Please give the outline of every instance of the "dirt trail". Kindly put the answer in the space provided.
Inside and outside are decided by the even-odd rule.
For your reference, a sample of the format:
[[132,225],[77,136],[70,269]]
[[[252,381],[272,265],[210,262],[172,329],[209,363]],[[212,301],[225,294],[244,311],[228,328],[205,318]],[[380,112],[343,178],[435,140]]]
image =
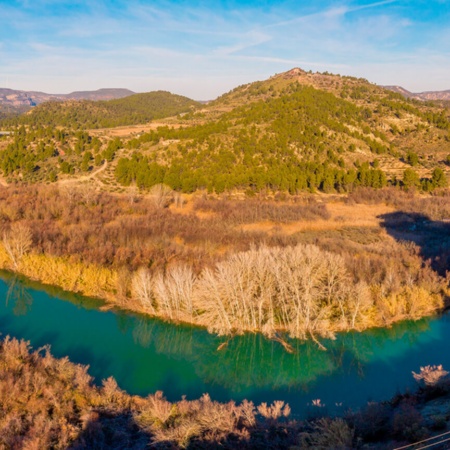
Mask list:
[[87,175],[83,175],[79,177],[75,178],[68,178],[61,180],[57,182],[58,184],[63,185],[69,184],[78,183],[91,180],[92,179],[96,178],[97,175],[105,170],[108,166],[108,162],[106,160],[103,165],[99,168],[91,173]]

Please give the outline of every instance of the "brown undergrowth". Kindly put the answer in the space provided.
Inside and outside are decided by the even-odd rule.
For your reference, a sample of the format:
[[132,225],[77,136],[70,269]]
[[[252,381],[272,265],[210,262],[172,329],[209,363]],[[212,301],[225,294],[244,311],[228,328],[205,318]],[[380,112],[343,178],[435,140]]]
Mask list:
[[[310,196],[277,202],[260,198],[243,200],[200,198],[195,201],[190,215],[180,215],[145,198],[100,194],[84,189],[57,190],[51,187],[34,186],[30,187],[8,187],[0,191],[0,223],[4,244],[0,251],[0,267],[15,270],[31,278],[72,291],[106,299],[125,309],[135,310],[173,321],[187,322],[207,327],[217,334],[233,334],[247,331],[260,332],[273,337],[284,331],[292,337],[304,339],[319,336],[330,336],[339,331],[389,325],[399,320],[420,318],[441,309],[448,292],[448,281],[443,270],[436,272],[431,261],[426,260],[419,242],[398,239],[381,218],[371,226],[345,226],[316,230],[312,228],[289,234],[281,229],[244,231],[238,226],[266,220],[279,225],[337,219],[329,211],[348,211],[337,203],[327,205]],[[411,202],[410,207],[426,208],[426,203],[404,193],[390,200],[390,190],[376,195],[375,202]],[[359,191],[348,198],[350,202],[372,202],[368,191]],[[20,243],[15,257],[11,250],[14,238],[31,236],[30,242]],[[371,207],[365,207],[360,213],[355,205],[355,217],[367,218]],[[207,218],[199,218],[195,212],[208,212]]]
[[155,448],[215,448],[218,444],[225,448],[264,448],[269,440],[272,445],[287,447],[296,441],[296,430],[298,425],[287,421],[291,409],[281,401],[271,405],[263,404],[256,406],[251,402],[245,401],[238,405],[233,402],[221,403],[214,401],[206,394],[199,399],[190,401],[184,399],[171,403],[159,392],[144,398],[130,395],[119,389],[113,377],[103,380],[101,387],[94,386],[85,366],[72,364],[67,358],[59,359],[54,358],[47,347],[31,352],[28,343],[6,337],[0,344],[0,448],[5,449],[123,449],[145,449],[150,444]]

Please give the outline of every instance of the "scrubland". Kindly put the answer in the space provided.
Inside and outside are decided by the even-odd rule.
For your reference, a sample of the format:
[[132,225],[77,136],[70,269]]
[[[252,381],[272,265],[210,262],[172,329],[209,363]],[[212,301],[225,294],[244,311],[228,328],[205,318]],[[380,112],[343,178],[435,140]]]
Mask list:
[[0,265],[46,283],[59,286],[67,290],[103,298],[125,309],[135,310],[176,322],[186,322],[207,327],[211,332],[229,335],[251,331],[278,338],[284,333],[295,338],[331,337],[337,332],[353,329],[360,330],[375,326],[388,326],[396,321],[424,317],[442,309],[448,294],[447,260],[448,256],[446,215],[450,208],[450,196],[419,197],[396,190],[358,190],[346,197],[314,196],[239,199],[202,196],[190,197],[187,204],[179,199],[168,208],[173,199],[139,195],[117,196],[74,186],[53,187],[43,186],[4,187],[0,192],[0,224],[4,242],[0,250]]

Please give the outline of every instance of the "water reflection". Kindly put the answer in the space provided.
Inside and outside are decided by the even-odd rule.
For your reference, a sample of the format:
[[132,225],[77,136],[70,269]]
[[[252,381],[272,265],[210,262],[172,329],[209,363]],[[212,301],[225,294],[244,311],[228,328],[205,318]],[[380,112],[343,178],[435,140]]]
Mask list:
[[327,351],[321,351],[314,342],[287,340],[295,352],[287,353],[280,343],[266,339],[258,334],[248,334],[231,338],[219,338],[199,328],[182,325],[176,326],[142,316],[121,311],[99,312],[102,302],[65,292],[60,289],[41,285],[1,272],[0,293],[5,299],[0,306],[0,332],[29,339],[34,347],[49,343],[57,356],[68,356],[75,361],[91,365],[90,373],[99,380],[112,375],[125,390],[143,395],[163,388],[169,398],[176,399],[185,394],[192,396],[208,392],[215,398],[222,400],[245,398],[269,401],[268,396],[304,404],[314,398],[321,398],[329,403],[352,398],[353,404],[364,403],[368,397],[387,399],[399,388],[411,381],[411,370],[417,370],[422,365],[442,363],[449,367],[450,357],[445,350],[450,334],[450,324],[447,315],[440,319],[425,319],[415,322],[402,322],[390,328],[369,330],[363,333],[353,332],[339,335],[337,339],[323,341]]
[[26,315],[30,310],[32,306],[33,300],[32,296],[23,283],[20,282],[16,276],[12,276],[7,282],[8,289],[6,295],[6,306],[12,306],[13,314],[16,316]]
[[406,347],[413,346],[421,335],[429,329],[430,318],[414,322],[404,322],[388,329],[374,329],[361,333],[353,332],[340,335],[337,340],[326,340],[327,351],[320,350],[314,342],[308,341],[288,340],[295,352],[288,354],[278,342],[269,340],[258,334],[248,334],[228,339],[212,336],[202,330],[184,326],[171,326],[161,322],[135,317],[130,319],[129,324],[134,323],[132,332],[135,343],[146,348],[152,348],[155,352],[181,359],[187,359],[193,363],[197,374],[208,383],[216,384],[237,391],[254,386],[274,389],[294,387],[307,391],[312,382],[316,381],[319,377],[329,375],[338,370],[356,372],[360,378],[364,377],[365,366],[386,351],[386,347],[397,341],[402,341],[397,352],[402,352]]

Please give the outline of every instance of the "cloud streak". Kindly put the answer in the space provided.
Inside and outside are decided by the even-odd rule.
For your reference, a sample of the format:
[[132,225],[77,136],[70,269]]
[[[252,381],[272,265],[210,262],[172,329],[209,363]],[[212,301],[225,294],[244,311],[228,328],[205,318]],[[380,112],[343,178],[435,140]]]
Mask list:
[[404,0],[367,1],[345,0],[266,1],[264,8],[235,2],[231,8],[220,2],[213,8],[206,2],[193,4],[187,1],[157,0],[150,2],[131,0],[72,2],[61,0],[36,0],[32,2],[19,2],[0,0],[0,15],[3,20],[0,29],[0,80],[8,76],[15,88],[65,92],[73,90],[98,88],[113,82],[137,91],[167,89],[196,98],[213,98],[236,85],[263,78],[296,66],[309,70],[334,71],[366,78],[377,83],[402,84],[421,90],[450,89],[442,74],[450,71],[450,58],[446,43],[450,34],[450,14],[448,4],[433,0],[415,3]]

